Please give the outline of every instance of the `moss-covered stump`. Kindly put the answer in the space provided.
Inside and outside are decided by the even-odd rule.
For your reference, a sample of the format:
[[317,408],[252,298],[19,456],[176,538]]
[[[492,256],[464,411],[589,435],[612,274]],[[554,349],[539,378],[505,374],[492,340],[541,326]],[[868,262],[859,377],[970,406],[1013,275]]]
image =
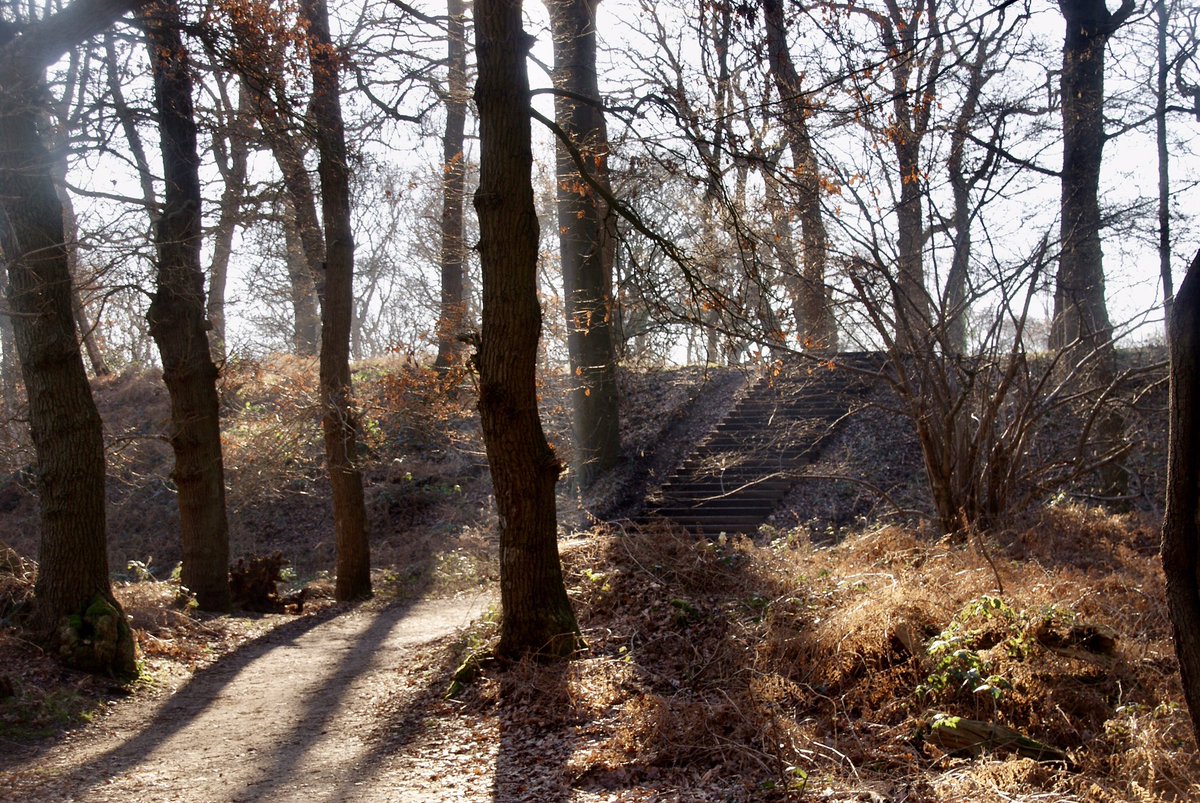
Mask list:
[[67,666],[85,671],[107,674],[119,677],[132,677],[137,675],[135,639],[124,613],[114,601],[102,595],[96,595],[83,613],[64,617],[57,632],[57,648],[59,656]]

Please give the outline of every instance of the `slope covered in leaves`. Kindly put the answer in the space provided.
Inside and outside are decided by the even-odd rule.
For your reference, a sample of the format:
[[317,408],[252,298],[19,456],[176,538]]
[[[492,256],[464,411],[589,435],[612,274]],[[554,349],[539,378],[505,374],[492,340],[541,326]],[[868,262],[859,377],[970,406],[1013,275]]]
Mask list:
[[[510,732],[519,725],[529,739],[553,740],[564,753],[541,783],[565,790],[622,791],[625,799],[780,800],[828,789],[833,799],[946,800],[1182,800],[1200,796],[1200,764],[1181,699],[1153,534],[1143,522],[1074,507],[1050,508],[1016,535],[986,543],[939,542],[902,528],[868,529],[829,549],[803,542],[702,541],[666,532],[596,537],[567,552],[568,575],[589,649],[568,667],[525,666],[489,673],[465,695],[466,716],[494,717]],[[1001,738],[1015,731],[1036,749]]]

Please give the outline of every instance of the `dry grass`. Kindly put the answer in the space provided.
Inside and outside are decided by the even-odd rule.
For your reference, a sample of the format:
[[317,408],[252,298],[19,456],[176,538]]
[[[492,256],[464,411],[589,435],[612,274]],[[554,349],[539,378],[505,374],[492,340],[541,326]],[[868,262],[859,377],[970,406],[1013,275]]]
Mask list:
[[[478,714],[528,709],[548,729],[568,729],[578,743],[564,769],[580,788],[679,788],[698,766],[713,770],[709,793],[737,800],[774,800],[829,787],[835,800],[870,791],[895,800],[1185,800],[1200,797],[1200,761],[1182,701],[1165,612],[1158,558],[1147,546],[1148,522],[1068,505],[1048,510],[1020,532],[988,540],[988,552],[893,526],[864,531],[833,548],[790,547],[785,536],[772,545],[737,539],[700,540],[665,530],[622,535],[602,532],[564,555],[568,581],[589,649],[567,668],[526,665],[483,679],[468,701]],[[928,737],[930,723],[938,713],[998,723],[1070,753],[1069,766],[997,752],[973,758],[948,754]],[[1073,631],[1114,634],[1115,649],[1069,643]],[[938,640],[952,639],[965,655],[943,665]],[[991,686],[972,681],[972,665]]]

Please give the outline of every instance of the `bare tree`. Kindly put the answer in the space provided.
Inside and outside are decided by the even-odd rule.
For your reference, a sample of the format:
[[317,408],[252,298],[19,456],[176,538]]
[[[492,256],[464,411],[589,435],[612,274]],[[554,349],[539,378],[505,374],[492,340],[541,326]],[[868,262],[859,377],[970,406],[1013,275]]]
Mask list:
[[181,18],[174,0],[159,0],[144,13],[160,134],[165,194],[161,214],[155,222],[155,238],[158,251],[156,288],[147,316],[162,359],[163,377],[171,399],[170,441],[176,458],[172,474],[177,490],[183,556],[181,582],[194,593],[201,610],[224,610],[230,607],[228,530],[217,387],[218,371],[209,352],[203,272],[201,265],[201,191],[190,59],[180,34]]
[[[831,297],[826,284],[826,266],[829,244],[822,208],[821,176],[808,121],[814,110],[809,102],[790,53],[782,0],[762,0],[771,75],[780,97],[781,116],[796,175],[798,209],[803,233],[803,270],[797,283],[796,316],[800,341],[815,350],[837,351],[837,331]],[[790,240],[786,233],[779,233],[779,241]]]
[[537,296],[536,277],[539,230],[530,178],[532,164],[528,78],[524,62],[532,40],[523,30],[520,0],[478,0],[475,5],[479,78],[475,92],[481,132],[481,175],[475,201],[481,232],[480,249],[483,274],[482,332],[476,359],[480,375],[480,415],[500,520],[501,634],[498,653],[509,658],[525,655],[568,656],[580,642],[578,627],[565,590],[557,549],[555,488],[562,466],[547,442],[538,415],[535,378],[541,317]]
[[465,193],[465,128],[468,100],[467,73],[466,9],[463,0],[447,0],[447,78],[445,92],[446,117],[443,138],[443,199],[441,217],[441,306],[437,332],[438,353],[434,364],[440,368],[448,368],[458,362],[464,345],[460,339],[466,308],[464,293],[465,258],[463,209]]
[[581,163],[595,181],[607,183],[608,142],[596,71],[595,1],[591,0],[547,0],[555,53],[554,75],[556,119],[564,141],[559,141],[556,162],[558,224],[571,381],[572,420],[575,449],[575,482],[580,489],[588,489],[596,479],[615,465],[620,455],[620,440],[615,351],[613,346],[612,251],[607,205],[580,175]]
[[128,0],[77,0],[70,7],[16,32],[7,23],[0,31],[0,182],[6,189],[0,196],[0,251],[7,257],[8,299],[13,314],[14,336],[28,398],[30,427],[38,464],[38,484],[41,507],[41,540],[31,628],[71,664],[125,675],[136,673],[134,641],[123,611],[112,595],[108,572],[105,525],[105,460],[100,418],[92,397],[79,348],[70,291],[71,282],[61,206],[53,179],[53,161],[37,130],[38,94],[46,67],[73,45],[98,33],[139,3]]
[[213,359],[220,365],[227,359],[226,313],[226,290],[234,236],[242,216],[242,208],[245,202],[249,154],[248,107],[249,103],[243,82],[238,81],[238,99],[235,107],[228,93],[228,73],[214,75],[220,107],[217,111],[218,123],[214,128],[212,139],[213,156],[224,185],[219,203],[218,219],[213,234],[213,251],[209,271],[209,280],[206,306],[208,319],[211,325],[210,340]]
[[326,459],[332,491],[337,550],[336,597],[342,601],[371,595],[369,546],[361,471],[357,464],[358,421],[353,402],[349,362],[350,334],[353,312],[354,245],[351,224],[350,180],[340,99],[339,78],[340,55],[331,38],[326,0],[302,0],[301,13],[309,35],[308,49],[313,83],[311,110],[318,151],[326,261],[320,358],[320,387],[324,410],[323,419]]
[[1100,354],[1099,369],[1112,375],[1112,328],[1104,295],[1105,281],[1100,237],[1101,217],[1098,196],[1103,150],[1108,137],[1104,124],[1104,65],[1107,40],[1125,23],[1136,7],[1134,0],[1123,0],[1116,12],[1109,12],[1103,0],[1058,0],[1066,24],[1060,92],[1063,122],[1063,153],[1061,209],[1060,260],[1055,286],[1054,315],[1049,346],[1056,349],[1077,346],[1077,362],[1096,351]]

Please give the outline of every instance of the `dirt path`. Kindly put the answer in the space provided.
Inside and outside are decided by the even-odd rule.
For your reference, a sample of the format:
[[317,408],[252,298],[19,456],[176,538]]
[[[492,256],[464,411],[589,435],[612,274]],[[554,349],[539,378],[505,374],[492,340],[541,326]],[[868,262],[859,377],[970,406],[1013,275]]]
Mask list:
[[[416,682],[404,672],[417,648],[453,633],[483,613],[492,597],[478,595],[384,607],[368,606],[334,615],[318,615],[295,620],[248,644],[195,675],[171,695],[119,704],[110,715],[40,754],[0,760],[0,800],[25,801],[196,801],[263,801],[420,800],[394,785],[409,757],[401,753],[381,756],[372,749],[375,711],[385,696],[398,694]],[[379,782],[386,773],[392,782],[388,791],[363,788]],[[394,766],[379,767],[380,759]]]

